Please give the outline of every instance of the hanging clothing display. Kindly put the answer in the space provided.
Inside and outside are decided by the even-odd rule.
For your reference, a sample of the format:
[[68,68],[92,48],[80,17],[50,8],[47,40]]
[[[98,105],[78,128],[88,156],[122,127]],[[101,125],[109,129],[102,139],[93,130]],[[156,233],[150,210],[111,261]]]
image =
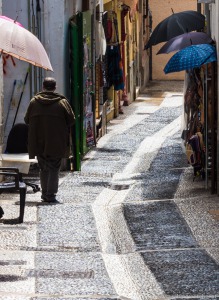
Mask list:
[[86,137],[86,144],[84,144],[84,152],[87,152],[88,148],[95,144],[94,131],[94,123],[93,100],[93,92],[92,71],[92,67],[91,63],[92,59],[91,38],[91,17],[89,12],[84,12],[83,15],[84,21],[83,32],[84,36],[83,41],[84,58],[83,73],[83,92],[84,112],[83,110],[84,118],[84,125],[83,123],[84,134]]
[[98,59],[101,55],[105,55],[106,51],[106,39],[104,29],[102,23],[98,21],[96,21],[96,36],[95,38],[97,47],[96,48],[96,55]]
[[134,13],[135,13],[137,8],[138,0],[123,0],[123,3],[128,6],[130,7],[130,16],[133,17]]
[[123,71],[121,58],[119,46],[117,45],[115,46],[107,46],[107,50],[108,66],[108,82],[109,86],[114,85],[114,89],[117,91],[119,90],[123,90],[124,88]]
[[124,85],[123,66],[122,62],[121,55],[119,40],[118,26],[117,17],[115,12],[108,12],[103,14],[103,25],[106,38],[107,44],[106,54],[104,59],[105,67],[105,76],[107,84],[106,84],[109,89],[112,86],[114,86],[114,90],[118,91],[119,90],[124,90]]
[[112,18],[108,17],[111,15],[107,12],[104,12],[103,15],[102,21],[104,30],[107,43],[109,43],[111,41],[113,33],[113,23]]
[[129,11],[128,7],[125,8],[124,7],[121,13],[121,41],[124,42],[126,38],[125,23],[125,18],[126,16]]
[[187,70],[185,82],[184,103],[184,112],[185,124],[184,129],[185,129],[183,138],[187,142],[189,138],[193,135],[198,131],[202,131],[203,129],[204,117],[203,102],[202,93],[203,95],[202,87],[202,83],[200,75],[200,69],[193,69],[188,71]]
[[185,84],[184,99],[184,128],[182,136],[185,142],[186,155],[188,159],[188,163],[193,166],[194,172],[194,176],[193,180],[198,176],[202,176],[203,180],[205,177],[205,158],[203,138],[204,130],[204,116],[203,93],[202,82],[200,74],[200,69],[198,68],[196,69],[192,69],[186,72]]

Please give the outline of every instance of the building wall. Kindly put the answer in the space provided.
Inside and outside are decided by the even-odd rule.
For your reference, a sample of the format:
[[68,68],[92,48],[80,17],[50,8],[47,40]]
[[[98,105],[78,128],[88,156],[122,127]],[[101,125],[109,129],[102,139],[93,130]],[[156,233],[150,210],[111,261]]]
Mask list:
[[68,61],[69,52],[68,33],[69,19],[73,14],[75,10],[75,5],[77,9],[77,2],[68,1],[52,0],[44,0],[44,32],[45,36],[44,41],[44,45],[50,58],[53,68],[54,72],[48,72],[47,76],[48,75],[54,76],[57,80],[57,87],[59,92],[64,94],[68,96],[68,86],[67,84],[69,76]]
[[[80,11],[82,5],[80,0],[68,0],[64,1],[58,0],[43,0],[45,1],[40,1],[41,5],[40,17],[41,35],[40,39],[46,50],[51,62],[54,72],[48,71],[38,68],[34,68],[30,65],[23,61],[15,60],[16,65],[14,66],[9,58],[5,67],[6,72],[3,77],[4,89],[4,107],[1,111],[5,116],[10,109],[7,125],[4,132],[0,135],[6,139],[13,123],[17,107],[22,90],[25,77],[29,70],[27,81],[18,113],[16,123],[20,122],[24,122],[24,115],[30,100],[36,92],[41,90],[43,77],[52,76],[56,78],[57,82],[57,91],[69,97],[69,88],[68,84],[69,72],[68,61],[69,57],[68,36],[68,31],[69,19],[76,11]],[[18,21],[27,29],[33,32],[33,28],[32,24],[33,17],[32,0],[26,1],[16,1],[16,3],[12,0],[1,0],[2,4],[2,14],[14,19],[18,16]],[[16,86],[11,105],[10,104],[12,94],[13,86],[15,79],[16,81]],[[34,12],[36,16],[36,1],[33,1],[34,5]],[[0,96],[1,94],[1,87],[2,79],[0,85]],[[37,76],[34,77],[35,72],[37,72]]]
[[[23,86],[26,75],[29,70],[29,64],[23,61],[14,58],[14,65],[10,57],[5,60],[4,69],[3,81],[4,87],[4,97],[3,110],[4,116],[8,116],[8,118],[5,117],[3,121],[4,123],[4,132],[2,132],[2,138],[7,139],[8,134],[12,127],[15,117],[17,108],[20,101],[20,106],[18,112],[16,121],[24,123],[23,116],[30,99],[30,71],[28,74],[27,80],[24,89]],[[27,1],[18,1],[15,6],[13,0],[2,0],[2,14],[14,20],[17,18],[17,21],[21,23],[25,29],[31,30],[29,25],[28,10],[28,5]],[[23,96],[21,96],[23,90]]]
[[[149,0],[149,3],[152,14],[153,21],[152,26],[152,30],[163,20],[172,14],[171,7],[175,13],[182,11],[189,10],[197,10],[197,0],[184,0],[186,1],[172,0],[163,1],[157,0]],[[161,43],[152,47],[152,80],[184,80],[184,71],[168,74],[166,75],[163,71],[166,64],[175,52],[168,54],[163,54],[155,55],[159,50],[165,43]],[[147,51],[149,55],[149,48]]]

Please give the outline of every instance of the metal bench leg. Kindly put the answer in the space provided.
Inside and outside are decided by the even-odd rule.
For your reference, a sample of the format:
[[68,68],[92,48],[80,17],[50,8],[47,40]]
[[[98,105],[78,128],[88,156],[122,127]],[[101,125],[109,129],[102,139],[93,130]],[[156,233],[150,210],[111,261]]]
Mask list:
[[20,195],[20,212],[19,219],[19,223],[23,223],[24,213],[25,206],[26,194],[27,188],[25,187],[27,186],[23,187],[19,189]]

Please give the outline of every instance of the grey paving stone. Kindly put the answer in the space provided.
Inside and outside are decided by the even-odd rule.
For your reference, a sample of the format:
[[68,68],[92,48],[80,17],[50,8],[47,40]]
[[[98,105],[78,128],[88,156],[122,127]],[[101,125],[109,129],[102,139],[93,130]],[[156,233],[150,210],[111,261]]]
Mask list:
[[136,246],[138,250],[150,250],[167,249],[184,248],[199,247],[193,236],[189,227],[183,218],[177,206],[174,202],[168,201],[160,201],[145,204],[131,205],[124,205],[124,214],[133,238],[135,242]]
[[103,262],[101,254],[95,253],[36,253],[36,268],[35,273],[37,282],[36,286],[37,293],[51,294],[64,295],[62,294],[71,295],[109,295],[116,296],[116,293],[110,281]]
[[194,249],[195,250],[164,251],[146,252],[142,253],[145,263],[149,266],[157,280],[162,286],[167,295],[187,296],[206,295],[206,296],[213,295],[217,295],[219,292],[219,266],[204,250]]
[[[175,193],[179,183],[180,177],[185,167],[188,167],[187,159],[182,149],[181,143],[181,139],[178,133],[171,137],[166,139],[162,146],[159,150],[156,156],[152,162],[148,171],[142,172],[139,176],[135,178],[137,180],[135,186],[134,186],[125,201],[135,201],[153,199],[169,199],[174,198]],[[143,160],[141,164],[144,164]]]
[[58,204],[56,205],[50,205],[39,207],[38,214],[38,245],[41,246],[68,246],[76,249],[80,249],[84,251],[99,251],[100,247],[98,241],[97,234],[95,226],[95,221],[93,217],[92,210],[90,206],[86,206],[80,205],[81,206],[69,205]]

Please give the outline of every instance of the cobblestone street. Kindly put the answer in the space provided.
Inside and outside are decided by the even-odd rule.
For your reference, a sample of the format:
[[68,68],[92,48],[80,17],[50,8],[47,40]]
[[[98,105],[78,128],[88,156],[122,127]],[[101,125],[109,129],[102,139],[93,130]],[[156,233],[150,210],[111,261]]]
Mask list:
[[24,220],[23,224],[13,224],[12,220],[19,215],[19,194],[1,194],[0,201],[5,213],[0,225],[0,300],[79,300],[94,299],[107,300],[111,299],[148,300],[175,299],[182,300],[190,299],[203,300],[219,299],[219,199],[205,188],[205,182],[199,177],[193,183],[193,169],[188,164],[182,147],[181,128],[183,97],[183,82],[160,81],[151,83],[131,105],[123,107],[124,113],[107,125],[107,134],[98,141],[97,147],[92,149],[84,158],[81,172],[61,172],[58,198],[60,204],[42,204],[39,192],[35,193],[28,187]]

